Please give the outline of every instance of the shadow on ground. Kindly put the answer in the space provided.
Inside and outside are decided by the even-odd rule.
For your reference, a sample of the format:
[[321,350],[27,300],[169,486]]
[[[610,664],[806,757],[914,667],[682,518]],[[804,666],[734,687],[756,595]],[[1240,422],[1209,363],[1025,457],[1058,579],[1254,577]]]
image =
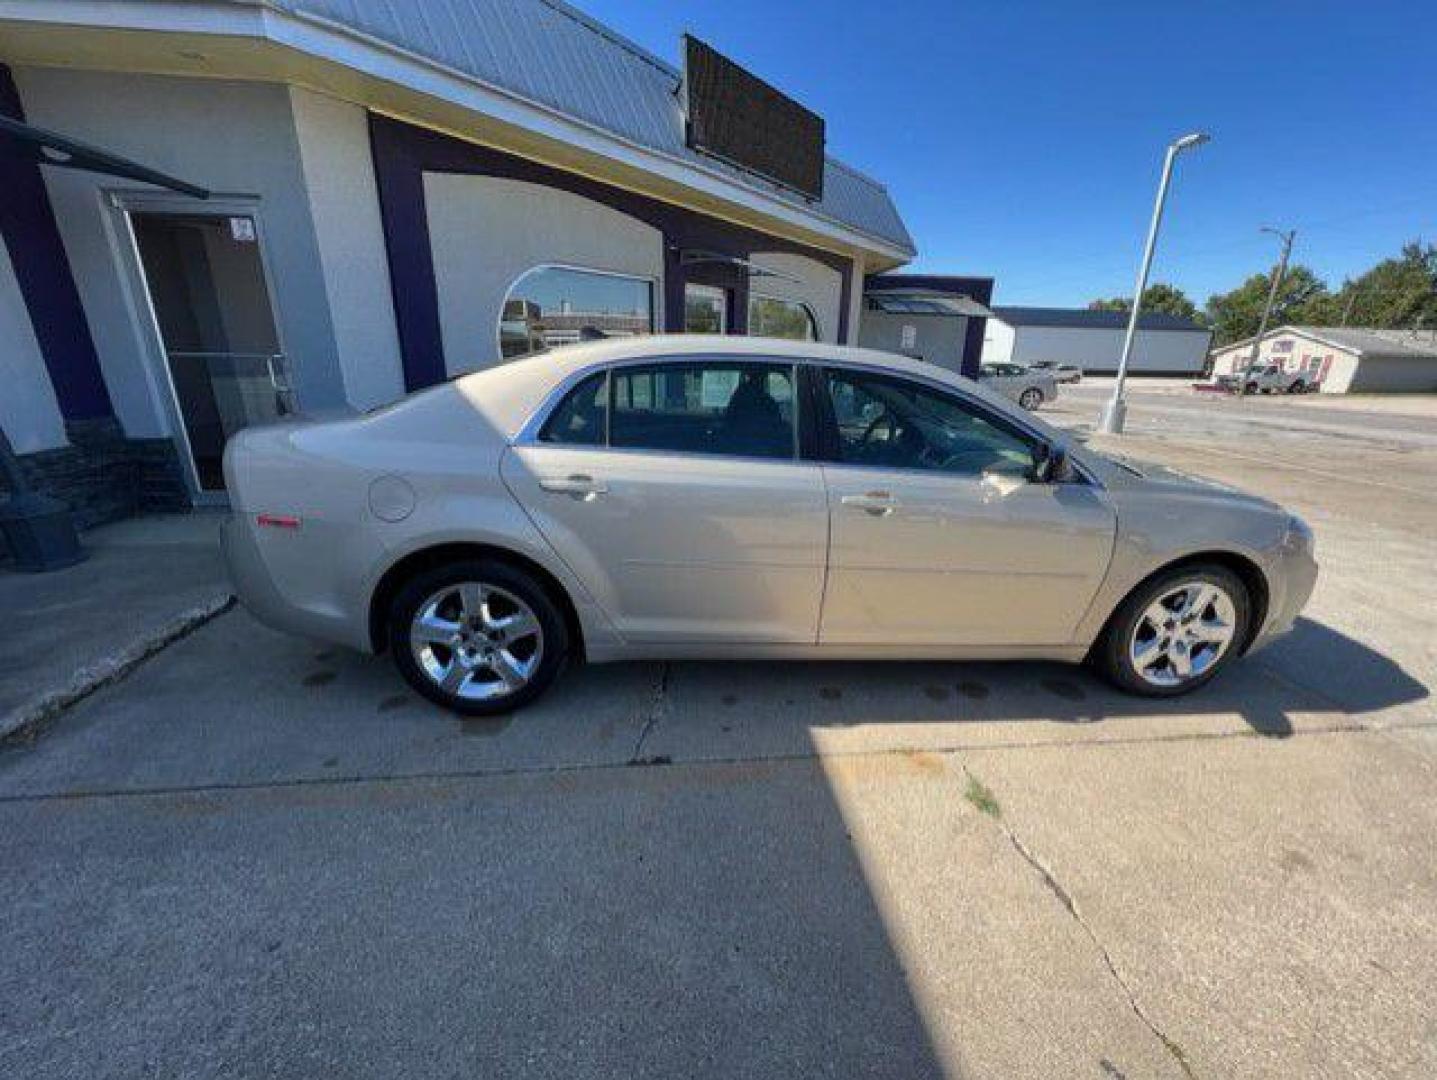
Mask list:
[[[276,635],[234,611],[76,708],[33,746],[0,754],[0,849],[15,916],[0,925],[5,997],[17,1004],[0,1027],[0,1073],[36,1077],[163,1072],[207,1074],[244,1060],[277,1074],[325,1066],[352,1075],[948,1076],[1080,1073],[1106,1060],[1129,1076],[1177,1072],[1162,1043],[1144,1028],[1080,926],[984,815],[964,802],[961,772],[919,750],[1025,739],[1164,738],[1172,734],[1289,733],[1309,715],[1356,715],[1423,698],[1428,691],[1378,654],[1320,624],[1304,622],[1283,650],[1236,665],[1228,678],[1190,699],[1158,702],[1122,696],[1081,669],[1052,664],[639,663],[577,670],[514,722],[464,723],[407,693],[388,663]],[[1358,673],[1341,703],[1301,681],[1316,668]],[[912,755],[845,754],[897,747]]]
[[1117,691],[1086,668],[1048,663],[866,663],[739,664],[693,663],[676,665],[670,678],[670,711],[646,745],[651,753],[724,757],[726,745],[734,752],[801,752],[810,731],[823,749],[891,748],[907,743],[925,748],[1016,741],[1224,734],[1244,729],[1267,736],[1288,736],[1302,724],[1323,727],[1427,699],[1429,690],[1390,660],[1359,641],[1305,618],[1281,644],[1242,660],[1212,685],[1180,698],[1141,698]]

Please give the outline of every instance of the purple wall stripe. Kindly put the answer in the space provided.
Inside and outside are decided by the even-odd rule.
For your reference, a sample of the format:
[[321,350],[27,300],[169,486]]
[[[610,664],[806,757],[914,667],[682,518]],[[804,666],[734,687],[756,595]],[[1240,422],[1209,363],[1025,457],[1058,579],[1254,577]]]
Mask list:
[[748,275],[740,268],[713,262],[682,267],[679,260],[683,250],[700,250],[745,258],[764,251],[804,255],[837,270],[843,279],[837,339],[848,342],[848,317],[853,281],[852,260],[680,208],[557,169],[371,113],[370,132],[406,386],[410,392],[443,380],[446,374],[422,178],[425,171],[505,177],[553,187],[600,202],[655,227],[663,234],[665,247],[664,310],[666,332],[683,330],[683,291],[686,280],[729,288],[734,332],[747,331]]
[[[0,229],[63,417],[68,421],[99,419],[114,415],[89,328],[36,157],[5,134],[0,136]],[[0,113],[23,122],[24,113],[9,67],[0,63]]]

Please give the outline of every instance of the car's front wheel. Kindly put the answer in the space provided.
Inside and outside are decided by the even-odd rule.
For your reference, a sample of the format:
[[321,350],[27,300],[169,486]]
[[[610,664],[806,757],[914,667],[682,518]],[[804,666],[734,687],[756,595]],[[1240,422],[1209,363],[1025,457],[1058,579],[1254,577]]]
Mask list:
[[389,617],[390,646],[399,671],[420,694],[454,711],[469,715],[490,715],[512,711],[534,700],[555,680],[570,647],[564,618],[542,585],[522,570],[500,561],[477,560],[452,563],[421,573],[403,585],[394,598]]
[[1238,654],[1248,626],[1250,603],[1247,588],[1235,573],[1217,564],[1196,564],[1164,572],[1135,590],[1114,614],[1094,652],[1094,661],[1111,682],[1126,691],[1147,696],[1176,696],[1194,690],[1215,678]]
[[1044,398],[1043,392],[1036,388],[1027,388],[1019,396],[1018,402],[1023,409],[1030,411],[1035,411],[1040,407],[1043,402]]

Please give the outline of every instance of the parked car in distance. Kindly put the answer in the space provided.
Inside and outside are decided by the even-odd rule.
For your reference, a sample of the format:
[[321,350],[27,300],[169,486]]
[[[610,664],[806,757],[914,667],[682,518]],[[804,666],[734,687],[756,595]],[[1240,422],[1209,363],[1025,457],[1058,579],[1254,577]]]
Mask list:
[[534,700],[571,660],[693,657],[1090,659],[1118,686],[1143,695],[1175,695],[1203,685],[1242,655],[1290,628],[1315,584],[1312,532],[1273,503],[1164,469],[1124,463],[1074,443],[995,392],[933,365],[883,353],[806,342],[681,335],[580,344],[460,377],[359,417],[245,429],[229,442],[223,466],[233,508],[221,536],[237,595],[267,624],[368,652],[390,651],[402,675],[422,694],[462,714],[506,712]]
[[1052,373],[1034,370],[1015,363],[1005,362],[991,362],[980,365],[980,381],[991,389],[1008,397],[1028,411],[1035,411],[1043,404],[1055,400],[1057,396],[1057,383]]
[[1034,362],[1028,365],[1030,370],[1045,372],[1051,374],[1056,382],[1060,384],[1077,384],[1082,380],[1083,370],[1076,365],[1047,360]]
[[1317,391],[1318,383],[1305,371],[1284,371],[1280,365],[1269,363],[1254,366],[1250,371],[1239,370],[1227,375],[1220,376],[1217,381],[1223,387],[1235,391],[1240,388],[1246,393],[1282,393],[1297,394]]

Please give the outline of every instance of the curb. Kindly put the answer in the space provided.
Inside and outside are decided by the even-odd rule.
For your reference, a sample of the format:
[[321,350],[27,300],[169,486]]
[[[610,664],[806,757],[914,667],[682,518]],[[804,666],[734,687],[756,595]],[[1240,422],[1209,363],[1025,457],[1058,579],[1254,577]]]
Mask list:
[[41,726],[97,691],[124,678],[148,659],[232,608],[236,604],[235,596],[225,593],[185,610],[119,650],[78,668],[65,686],[44,693],[0,717],[0,745],[35,738]]

